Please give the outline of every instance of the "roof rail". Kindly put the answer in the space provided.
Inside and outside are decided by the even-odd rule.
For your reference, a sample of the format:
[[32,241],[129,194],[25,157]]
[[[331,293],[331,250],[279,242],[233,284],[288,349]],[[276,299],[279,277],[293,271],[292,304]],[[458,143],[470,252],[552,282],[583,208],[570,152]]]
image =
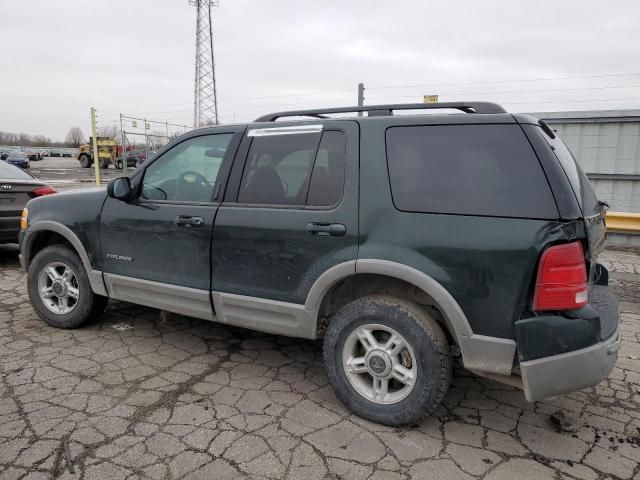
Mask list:
[[501,106],[495,103],[487,102],[443,102],[432,104],[419,103],[413,104],[392,104],[365,106],[343,107],[277,112],[264,115],[256,119],[255,122],[272,122],[283,117],[304,116],[318,118],[326,118],[325,114],[365,112],[368,112],[368,116],[392,116],[394,110],[416,110],[439,109],[456,109],[466,113],[487,114],[506,113],[506,110]]

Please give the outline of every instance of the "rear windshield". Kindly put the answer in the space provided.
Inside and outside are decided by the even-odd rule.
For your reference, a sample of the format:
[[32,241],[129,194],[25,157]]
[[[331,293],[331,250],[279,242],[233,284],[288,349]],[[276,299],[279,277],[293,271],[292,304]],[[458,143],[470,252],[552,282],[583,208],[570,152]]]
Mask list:
[[392,127],[387,130],[387,155],[392,194],[395,206],[400,210],[413,212],[552,219],[558,218],[557,209],[549,186],[538,160],[520,127],[516,125],[491,124],[487,125],[439,125]]
[[559,137],[552,139],[547,135],[543,133],[542,135],[550,145],[561,165],[571,185],[575,195],[585,216],[589,216],[595,214],[599,214],[601,210],[597,200],[595,191],[586,174],[579,165],[569,148],[561,141]]
[[6,163],[3,160],[0,164],[0,180],[15,179],[26,180],[30,180],[34,178],[27,173],[18,168]]

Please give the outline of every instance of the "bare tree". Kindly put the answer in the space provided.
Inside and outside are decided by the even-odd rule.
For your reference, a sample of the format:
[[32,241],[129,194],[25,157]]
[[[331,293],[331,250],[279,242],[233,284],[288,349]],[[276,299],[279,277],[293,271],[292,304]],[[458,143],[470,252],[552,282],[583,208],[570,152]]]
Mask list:
[[119,127],[113,124],[109,125],[107,125],[103,127],[100,127],[98,134],[100,136],[112,138],[119,139],[121,135]]
[[82,144],[86,142],[86,138],[82,131],[79,127],[71,127],[66,137],[65,143],[69,146],[73,147],[77,147]]

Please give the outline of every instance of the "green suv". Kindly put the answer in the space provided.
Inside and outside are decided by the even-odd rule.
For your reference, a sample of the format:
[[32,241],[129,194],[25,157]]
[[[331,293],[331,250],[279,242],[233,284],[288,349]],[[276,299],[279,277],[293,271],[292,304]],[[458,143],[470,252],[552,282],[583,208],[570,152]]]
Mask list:
[[499,105],[482,102],[394,105],[284,112],[267,115],[250,124],[215,126],[192,131],[178,138],[131,175],[110,181],[108,187],[30,200],[22,217],[21,261],[28,274],[28,292],[34,309],[48,325],[74,329],[99,314],[110,298],[269,333],[311,339],[323,338],[323,355],[329,379],[339,398],[358,415],[389,425],[406,424],[430,412],[441,401],[451,380],[452,358],[460,355],[463,366],[479,375],[522,388],[527,399],[533,401],[594,385],[606,378],[616,362],[619,345],[618,308],[607,287],[608,273],[596,260],[605,243],[605,204],[597,200],[589,181],[563,143],[545,123],[526,115],[506,113]]

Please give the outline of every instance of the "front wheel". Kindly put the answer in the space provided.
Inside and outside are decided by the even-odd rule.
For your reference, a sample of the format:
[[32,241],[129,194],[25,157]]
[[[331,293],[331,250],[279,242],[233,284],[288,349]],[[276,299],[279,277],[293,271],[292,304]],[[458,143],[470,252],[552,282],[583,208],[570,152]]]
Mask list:
[[447,339],[437,322],[419,306],[406,300],[387,296],[375,295],[353,301],[340,310],[331,321],[325,335],[323,350],[323,356],[329,379],[337,395],[346,406],[362,417],[387,425],[401,425],[416,421],[431,412],[441,401],[447,391],[451,376],[451,363]]
[[35,256],[29,267],[27,279],[27,288],[31,304],[40,318],[51,326],[67,329],[76,328],[80,326],[88,320],[100,314],[107,304],[108,298],[93,294],[85,268],[77,254],[67,246],[57,244],[46,247]]
[[90,155],[82,154],[79,159],[82,168],[89,168],[92,164],[92,162],[89,156]]

